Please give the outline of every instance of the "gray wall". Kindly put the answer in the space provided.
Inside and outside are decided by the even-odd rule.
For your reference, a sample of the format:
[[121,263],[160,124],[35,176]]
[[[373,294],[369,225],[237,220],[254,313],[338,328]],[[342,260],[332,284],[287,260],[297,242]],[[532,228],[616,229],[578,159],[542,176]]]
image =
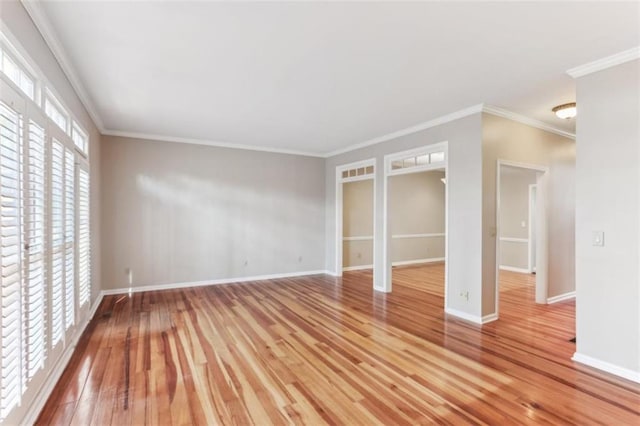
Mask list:
[[91,263],[92,305],[101,291],[101,266],[100,262],[101,256],[100,212],[100,133],[91,119],[48,46],[21,3],[17,1],[3,1],[0,7],[0,17],[2,21],[28,54],[31,60],[37,64],[57,93],[66,107],[71,110],[75,117],[89,134],[90,142],[89,150],[90,154],[91,204]]
[[[373,237],[373,180],[363,180],[365,181],[347,182],[343,184],[343,237]],[[367,240],[343,241],[343,267],[363,266],[372,265],[373,261],[373,239]]]
[[[389,197],[389,227],[393,236],[416,234],[445,234],[445,186],[441,180],[445,175],[444,171],[431,171],[394,176],[389,179],[388,193]],[[392,262],[399,262],[424,259],[437,259],[445,257],[445,237],[420,237],[418,238],[393,238],[391,245]]]
[[[631,62],[588,75],[577,79],[577,101],[579,108],[577,124],[576,258],[577,300],[577,353],[634,372],[640,380],[640,147],[640,61]],[[592,246],[592,231],[604,231],[604,247]]]
[[529,185],[536,184],[536,172],[526,169],[502,166],[500,188],[500,239],[513,238],[526,239],[527,242],[500,241],[500,266],[522,269],[528,269],[528,259],[529,253],[528,248],[529,230],[531,225],[529,221]]
[[482,143],[482,165],[483,169],[482,214],[482,281],[483,285],[482,306],[483,316],[495,313],[496,251],[496,197],[497,163],[498,159],[549,167],[548,186],[548,253],[549,257],[547,298],[575,291],[575,141],[564,137],[516,122],[488,114],[483,114]]
[[195,145],[131,139],[116,137],[104,137],[102,145],[103,177],[103,289],[128,287],[126,268],[132,269],[134,286],[158,285],[308,271],[324,270],[324,159]]
[[[482,253],[481,249],[482,187],[482,154],[481,150],[482,124],[480,113],[391,140],[332,157],[326,160],[326,270],[335,271],[335,250],[336,244],[335,217],[335,166],[375,157],[377,161],[376,172],[376,238],[374,282],[377,286],[381,287],[383,218],[383,172],[384,155],[413,148],[445,141],[449,142],[449,165],[448,174],[449,196],[449,245],[448,250],[449,274],[449,294],[448,307],[475,316],[481,315],[481,278]],[[469,299],[458,296],[461,292],[469,291]]]

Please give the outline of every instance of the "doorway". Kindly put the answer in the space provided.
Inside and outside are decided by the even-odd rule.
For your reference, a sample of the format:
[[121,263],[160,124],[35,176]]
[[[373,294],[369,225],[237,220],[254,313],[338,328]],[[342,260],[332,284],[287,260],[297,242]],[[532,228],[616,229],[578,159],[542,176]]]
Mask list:
[[363,269],[371,269],[375,271],[373,258],[375,250],[375,212],[376,186],[375,175],[376,159],[370,159],[362,161],[336,166],[336,240],[335,275],[341,277],[344,271]]
[[[547,265],[548,261],[546,205],[544,189],[547,181],[548,167],[498,160],[497,168],[496,251],[496,313],[498,313],[501,283],[505,285],[512,282],[535,283],[528,294],[537,303],[547,303]],[[523,279],[514,278],[518,276]]]
[[[448,273],[447,259],[448,247],[447,219],[448,213],[447,156],[447,143],[443,142],[385,156],[384,183],[383,257],[382,285],[378,290],[385,292],[392,292],[393,271],[394,261],[397,267],[404,262],[423,261],[430,260],[444,262],[444,303],[446,309]],[[428,221],[424,218],[418,218],[418,222],[422,228],[409,232],[398,233],[392,224],[394,209],[391,192],[396,181],[391,181],[397,177],[417,174],[427,172],[433,172],[424,176],[440,185],[440,190],[444,192],[444,211],[439,213],[441,217],[438,227],[434,227],[429,230],[425,225]],[[397,256],[394,260],[394,252],[398,255],[398,248],[402,245],[419,249],[412,255],[413,259],[401,260]],[[418,253],[423,253],[422,257],[418,257]]]

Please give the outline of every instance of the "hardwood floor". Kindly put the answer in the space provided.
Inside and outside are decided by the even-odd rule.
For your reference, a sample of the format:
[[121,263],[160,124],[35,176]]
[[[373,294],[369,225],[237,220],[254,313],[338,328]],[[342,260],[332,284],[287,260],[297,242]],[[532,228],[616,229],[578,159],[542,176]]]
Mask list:
[[394,268],[394,292],[388,295],[371,292],[371,271],[346,272],[342,280],[323,275],[255,283],[224,285],[106,297],[80,342],[76,352],[40,416],[38,424],[118,425],[251,424],[506,424],[529,423],[574,424],[640,424],[640,386],[572,362],[575,302],[569,301],[547,306],[534,305],[532,277],[508,272],[501,276],[501,320],[480,327],[443,314],[443,265]]

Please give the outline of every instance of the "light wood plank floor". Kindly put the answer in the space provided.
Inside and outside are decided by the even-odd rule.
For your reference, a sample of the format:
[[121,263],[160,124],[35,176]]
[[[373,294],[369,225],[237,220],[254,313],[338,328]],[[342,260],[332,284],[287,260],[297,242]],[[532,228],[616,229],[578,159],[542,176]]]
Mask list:
[[119,425],[252,424],[456,424],[640,424],[640,386],[573,363],[574,301],[542,306],[533,304],[533,277],[509,272],[501,276],[501,320],[481,327],[443,314],[443,265],[394,268],[394,293],[387,295],[371,292],[371,271],[346,272],[343,279],[319,276],[179,290],[106,297],[79,344],[76,353],[41,414],[37,424]]

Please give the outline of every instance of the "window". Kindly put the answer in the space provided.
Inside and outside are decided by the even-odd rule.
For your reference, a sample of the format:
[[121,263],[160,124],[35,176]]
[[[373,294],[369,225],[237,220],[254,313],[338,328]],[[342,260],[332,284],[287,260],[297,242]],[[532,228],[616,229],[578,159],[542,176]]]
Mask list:
[[0,102],[0,230],[2,237],[0,247],[1,270],[0,279],[2,299],[0,362],[0,417],[4,418],[20,401],[22,390],[21,364],[22,358],[22,302],[21,291],[22,281],[21,214],[20,210],[21,188],[20,158],[21,154],[21,115],[3,102]]
[[19,65],[19,61],[15,60],[9,53],[7,48],[4,45],[0,44],[0,68],[5,75],[19,88],[28,96],[28,98],[35,101],[35,80],[24,68]]
[[84,154],[88,154],[88,139],[85,132],[81,129],[77,122],[73,121],[72,124],[71,137],[76,147]]
[[80,169],[78,179],[78,270],[79,292],[79,303],[81,307],[90,300],[90,296],[90,202],[90,182],[89,174],[85,169]]
[[374,166],[370,165],[369,166],[353,167],[355,168],[346,169],[341,172],[342,179],[355,178],[372,175],[374,172]]
[[396,173],[401,173],[398,169],[405,169],[417,167],[425,168],[424,167],[430,168],[432,166],[438,166],[441,162],[444,167],[445,157],[445,151],[426,152],[422,151],[421,153],[415,154],[399,159],[395,159],[390,162],[390,171],[399,171]]
[[64,109],[51,93],[47,90],[44,103],[45,112],[48,117],[61,129],[66,133],[68,132],[68,126],[69,120],[68,115]]
[[87,151],[90,143],[87,133],[53,94],[53,90],[39,91],[43,81],[42,74],[27,72],[35,68],[21,61],[14,48],[5,49],[8,45],[5,35],[0,32],[0,424],[18,424],[38,393],[25,391],[41,389],[77,330],[74,326],[88,315],[91,292],[90,265],[90,187]]

